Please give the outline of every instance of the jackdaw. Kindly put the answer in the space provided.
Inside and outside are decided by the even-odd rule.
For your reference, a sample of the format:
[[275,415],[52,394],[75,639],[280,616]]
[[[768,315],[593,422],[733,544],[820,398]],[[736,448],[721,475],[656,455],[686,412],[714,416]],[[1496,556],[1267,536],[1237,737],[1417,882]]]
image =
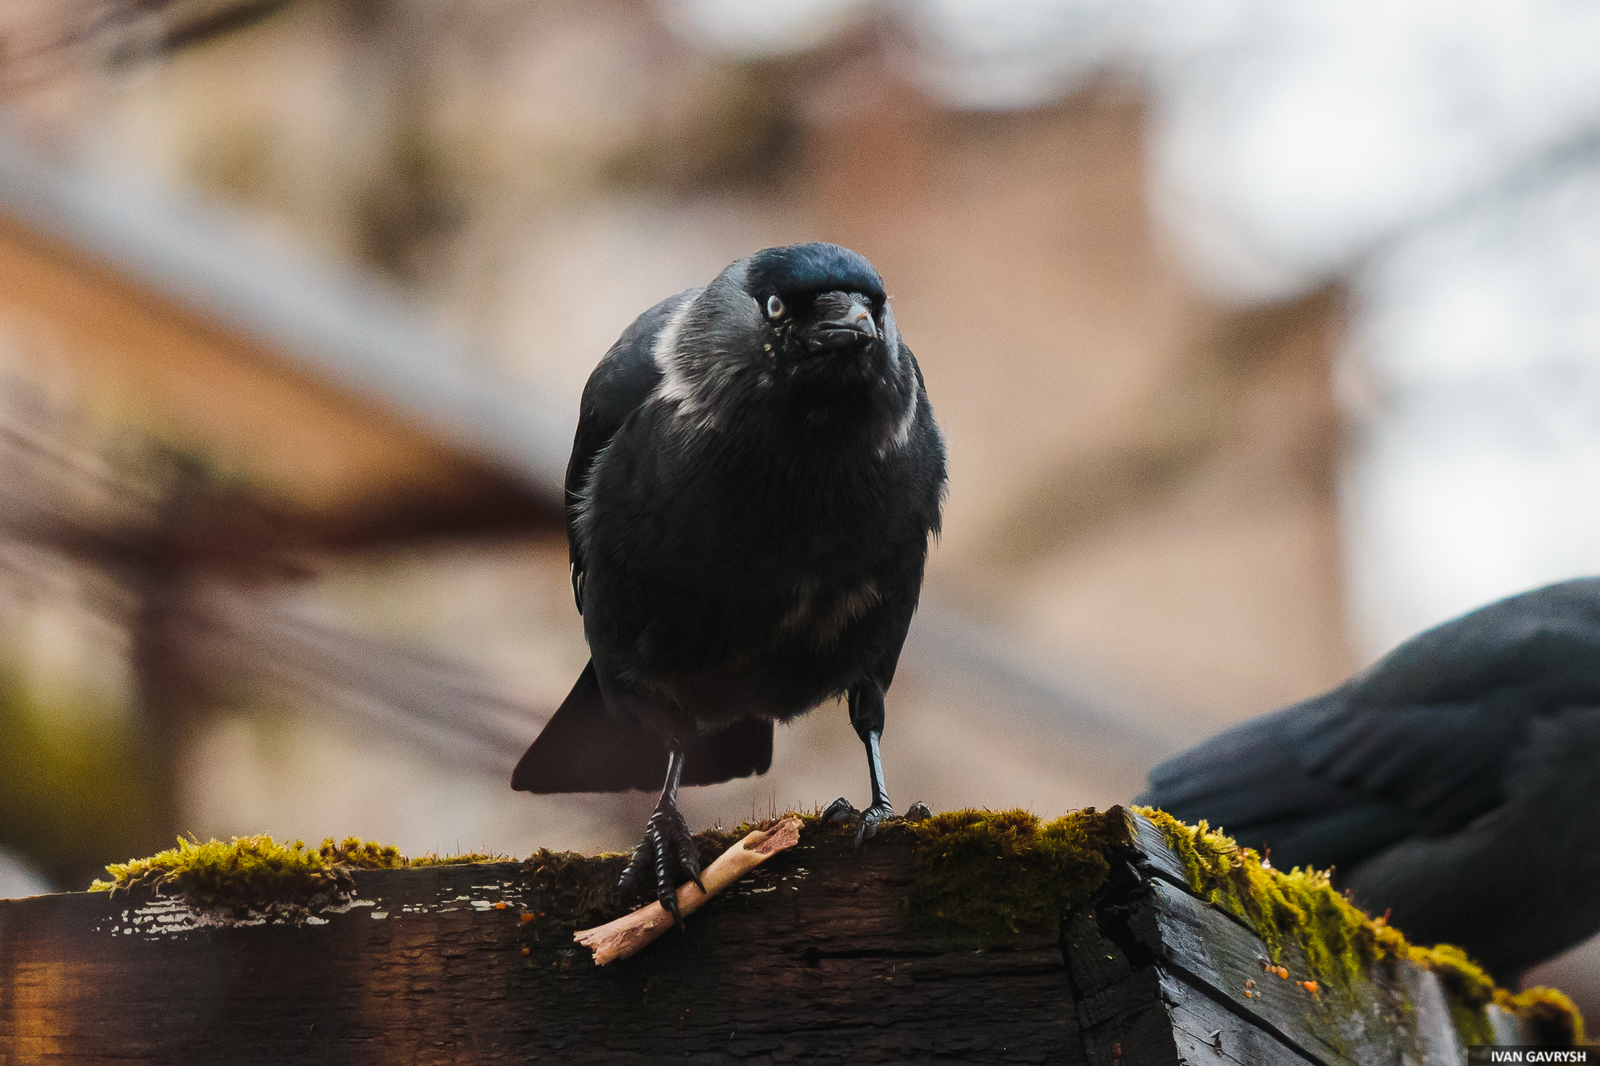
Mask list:
[[1388,912],[1394,925],[1416,942],[1459,945],[1505,983],[1600,930],[1600,578],[1555,584],[1490,604],[1407,641],[1333,691],[1230,729],[1154,769],[1141,801],[1190,822],[1206,819],[1250,847],[1269,849],[1273,866],[1335,867],[1334,882],[1373,914]]
[[708,285],[671,296],[640,316],[602,359],[587,381],[565,485],[572,585],[592,657],[575,686],[516,767],[511,787],[540,794],[662,788],[658,805],[621,881],[627,892],[649,886],[677,921],[676,886],[700,878],[696,851],[676,803],[677,789],[766,772],[771,764],[773,721],[786,721],[842,694],[868,756],[872,802],[859,815],[842,800],[829,810],[859,817],[858,842],[894,811],[885,790],[879,752],[885,699],[920,592],[929,540],[938,533],[946,475],[944,447],[916,361],[900,337],[879,274],[863,256],[833,244],[809,243],[763,250],[733,263]]

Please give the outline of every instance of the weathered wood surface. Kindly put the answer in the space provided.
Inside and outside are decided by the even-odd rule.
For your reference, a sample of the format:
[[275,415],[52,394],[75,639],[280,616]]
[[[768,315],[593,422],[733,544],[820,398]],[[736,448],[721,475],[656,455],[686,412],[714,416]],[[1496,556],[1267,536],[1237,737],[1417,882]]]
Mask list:
[[[1248,927],[1182,891],[1182,869],[1146,823],[1099,900],[1063,921],[1060,940],[984,943],[932,934],[909,919],[913,848],[902,832],[854,854],[848,835],[813,836],[768,861],[640,955],[600,969],[547,919],[523,922],[522,912],[541,913],[536,881],[520,863],[358,873],[356,905],[301,926],[204,927],[176,901],[136,902],[82,893],[0,902],[0,1066],[39,1062],[416,1063],[517,1061],[579,1063],[855,1061],[1308,1066],[1444,1065],[1462,1057],[1437,980],[1407,965],[1384,965],[1347,991],[1324,988],[1319,998],[1261,968],[1266,949]],[[1291,948],[1283,962],[1299,977],[1305,964]]]
[[989,952],[906,931],[903,910],[912,852],[902,840],[853,854],[848,836],[828,836],[783,852],[705,906],[689,924],[636,956],[599,969],[569,938],[545,939],[543,923],[519,921],[521,904],[538,905],[518,864],[358,873],[358,906],[319,925],[189,929],[182,906],[137,907],[101,894],[68,894],[0,904],[0,1048],[10,1049],[7,1062],[436,1063],[523,1061],[578,1063],[855,1061],[1074,1062],[1065,1051],[1078,1045],[1072,1004],[1056,943],[1020,944]]

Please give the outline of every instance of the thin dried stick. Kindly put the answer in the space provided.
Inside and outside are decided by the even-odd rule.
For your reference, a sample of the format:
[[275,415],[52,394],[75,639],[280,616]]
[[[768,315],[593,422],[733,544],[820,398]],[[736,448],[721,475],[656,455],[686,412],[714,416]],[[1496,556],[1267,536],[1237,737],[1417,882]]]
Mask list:
[[[735,882],[771,856],[797,844],[802,821],[791,816],[767,831],[753,831],[718,857],[702,874],[705,892],[691,882],[679,887],[677,897],[680,912],[685,918],[711,897]],[[636,953],[671,927],[673,918],[658,900],[604,925],[575,932],[574,939],[580,945],[591,949],[598,967]]]

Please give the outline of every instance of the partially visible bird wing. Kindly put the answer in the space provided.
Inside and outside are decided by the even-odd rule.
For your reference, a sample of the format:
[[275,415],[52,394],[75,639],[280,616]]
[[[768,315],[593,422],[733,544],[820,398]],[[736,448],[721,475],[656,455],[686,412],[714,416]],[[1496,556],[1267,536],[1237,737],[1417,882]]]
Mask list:
[[659,335],[678,310],[701,290],[692,288],[667,299],[640,315],[624,332],[591,373],[581,398],[579,419],[565,481],[565,510],[573,588],[578,610],[582,613],[584,562],[576,526],[592,469],[603,451],[631,415],[640,408],[661,381],[662,373],[653,356]]
[[1272,844],[1280,864],[1355,862],[1405,835],[1449,833],[1501,802],[1505,767],[1524,741],[1532,719],[1569,706],[1600,705],[1600,578],[1554,585],[1495,603],[1415,637],[1336,690],[1227,731],[1154,769],[1142,801],[1192,821],[1205,817],[1251,845]]

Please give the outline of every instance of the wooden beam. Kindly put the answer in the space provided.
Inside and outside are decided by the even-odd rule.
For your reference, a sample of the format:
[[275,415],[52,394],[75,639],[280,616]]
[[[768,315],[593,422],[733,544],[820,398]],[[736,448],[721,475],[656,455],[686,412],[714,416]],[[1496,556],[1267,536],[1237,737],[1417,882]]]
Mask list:
[[[916,907],[917,853],[911,830],[891,825],[858,854],[851,833],[811,826],[794,848],[776,854],[640,954],[598,968],[571,931],[624,909],[609,891],[626,858],[537,855],[526,862],[355,872],[353,895],[300,924],[273,924],[246,906],[192,910],[179,898],[79,893],[0,902],[0,1041],[19,1061],[299,1063],[540,1061],[570,1063],[862,1061],[1080,1063],[1109,1066],[1234,1063],[1240,1066],[1438,1066],[1461,1063],[1464,1052],[1436,980],[1408,963],[1386,957],[1346,990],[1326,985],[1319,996],[1261,969],[1267,948],[1249,927],[1181,890],[1156,871],[1177,865],[1158,835],[1135,833],[1099,896],[1062,921],[1059,936],[988,939],[926,925]],[[1504,1036],[1531,1040],[1511,1022]]]

